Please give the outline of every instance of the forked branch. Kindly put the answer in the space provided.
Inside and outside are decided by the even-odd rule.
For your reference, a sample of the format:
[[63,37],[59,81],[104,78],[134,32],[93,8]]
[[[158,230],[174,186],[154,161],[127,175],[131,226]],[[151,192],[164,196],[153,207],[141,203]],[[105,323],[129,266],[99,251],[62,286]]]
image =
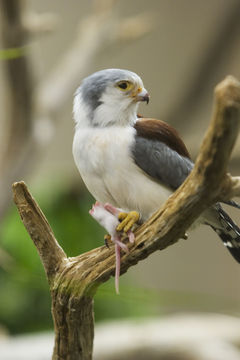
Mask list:
[[[218,201],[230,199],[234,196],[240,196],[240,177],[233,178],[226,172],[232,149],[236,140],[239,128],[240,96],[240,83],[230,75],[216,87],[214,109],[211,122],[202,144],[194,169],[184,183],[168,200],[147,222],[137,229],[135,243],[129,245],[130,253],[121,255],[121,273],[126,272],[128,268],[157,250],[161,250],[173,244],[183,237],[189,227],[206,208]],[[78,354],[62,358],[71,359],[91,359],[92,342],[90,341],[93,323],[91,311],[91,300],[98,286],[114,274],[115,266],[114,246],[110,247],[110,250],[103,246],[73,258],[68,258],[58,244],[46,219],[28,191],[24,182],[13,184],[14,198],[25,226],[38,250],[49,280],[53,299],[53,312],[56,333],[55,348],[53,358],[57,359],[64,354],[63,348],[70,353],[75,349]],[[88,317],[84,311],[78,311],[79,319],[71,322],[71,311],[78,309],[84,305],[88,311]],[[68,329],[69,333],[63,332],[64,326]],[[74,339],[69,346],[70,338]],[[61,348],[60,344],[65,344]],[[81,357],[79,351],[81,347]]]
[[56,276],[59,269],[66,258],[66,255],[60,246],[55,238],[51,228],[46,218],[38,205],[32,197],[27,188],[24,182],[13,183],[14,199],[17,206],[22,220],[34,243],[37,249],[45,270],[48,278],[50,280],[55,276]]

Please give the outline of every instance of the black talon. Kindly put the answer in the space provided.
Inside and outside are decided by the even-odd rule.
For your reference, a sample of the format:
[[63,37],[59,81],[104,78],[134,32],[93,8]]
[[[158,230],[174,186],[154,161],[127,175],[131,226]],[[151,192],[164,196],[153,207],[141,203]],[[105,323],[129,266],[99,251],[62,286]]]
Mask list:
[[108,234],[104,236],[104,240],[105,246],[109,249],[110,248],[108,242],[110,235]]

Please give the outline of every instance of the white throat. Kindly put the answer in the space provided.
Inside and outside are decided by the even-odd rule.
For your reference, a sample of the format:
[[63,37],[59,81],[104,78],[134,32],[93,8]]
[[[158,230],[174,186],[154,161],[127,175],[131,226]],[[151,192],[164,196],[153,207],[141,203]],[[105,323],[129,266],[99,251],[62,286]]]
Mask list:
[[119,102],[115,105],[113,101],[111,104],[106,104],[104,103],[99,106],[96,109],[94,113],[93,120],[93,124],[102,126],[102,127],[115,125],[116,126],[121,126],[132,125],[136,122],[137,118],[137,110],[138,104],[131,104],[127,107],[120,106]]
[[76,124],[76,128],[95,127],[103,127],[115,125],[116,126],[121,126],[132,125],[136,122],[137,118],[137,113],[138,103],[134,103],[130,102],[128,104],[124,103],[122,104],[118,101],[114,101],[106,103],[104,102],[92,111],[86,103],[82,100],[81,92],[75,96],[74,100],[73,113],[74,120]]

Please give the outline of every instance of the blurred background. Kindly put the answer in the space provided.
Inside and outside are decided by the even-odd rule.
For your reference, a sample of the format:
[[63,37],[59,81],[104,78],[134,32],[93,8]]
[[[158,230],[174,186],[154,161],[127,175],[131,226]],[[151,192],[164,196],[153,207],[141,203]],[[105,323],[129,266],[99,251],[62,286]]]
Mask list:
[[[88,1],[80,0],[25,1],[1,0],[0,17],[1,42],[0,59],[0,273],[0,324],[3,334],[16,334],[51,329],[50,298],[46,278],[36,251],[21,222],[12,200],[11,185],[14,181],[25,180],[47,217],[60,244],[69,256],[74,256],[103,244],[104,231],[87,213],[94,201],[83,184],[73,161],[71,148],[74,126],[72,118],[72,106],[73,94],[83,78],[91,73],[104,68],[122,68],[139,73],[152,98],[148,106],[141,105],[140,113],[148,117],[159,118],[168,122],[179,130],[194,160],[211,117],[214,86],[230,73],[240,79],[240,0],[181,1],[155,0]],[[210,312],[238,316],[240,311],[240,267],[228,253],[214,232],[202,226],[191,233],[188,241],[181,240],[176,244],[161,252],[156,252],[147,259],[133,267],[120,279],[120,295],[116,297],[113,279],[99,288],[95,301],[95,321],[117,318],[159,316],[182,312]],[[229,169],[233,175],[240,175],[240,140],[234,149]],[[227,209],[239,225],[239,212]]]

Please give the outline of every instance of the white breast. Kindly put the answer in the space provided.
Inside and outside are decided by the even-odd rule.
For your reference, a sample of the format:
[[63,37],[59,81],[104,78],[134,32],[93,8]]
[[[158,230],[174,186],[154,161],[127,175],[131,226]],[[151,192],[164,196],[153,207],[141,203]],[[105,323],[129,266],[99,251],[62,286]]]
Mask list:
[[114,127],[96,128],[90,127],[76,128],[73,144],[73,154],[75,162],[85,184],[96,200],[103,202],[108,202],[115,206],[123,209],[127,211],[131,210],[135,210],[139,211],[144,219],[148,218],[154,211],[158,209],[161,205],[170,195],[171,191],[157,183],[144,173],[134,162],[131,156],[131,147],[134,143],[135,130],[132,126],[126,127]]

